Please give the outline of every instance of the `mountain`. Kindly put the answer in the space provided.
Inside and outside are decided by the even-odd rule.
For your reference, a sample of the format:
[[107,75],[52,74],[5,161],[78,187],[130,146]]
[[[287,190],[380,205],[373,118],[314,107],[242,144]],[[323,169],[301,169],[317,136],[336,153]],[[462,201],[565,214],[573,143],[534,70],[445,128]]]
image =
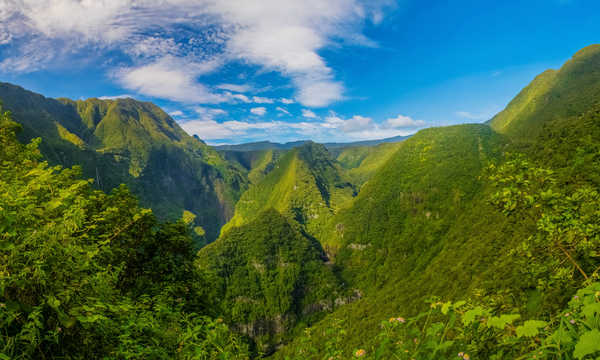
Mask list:
[[310,142],[286,152],[271,166],[272,170],[265,175],[260,181],[250,186],[237,203],[234,216],[222,229],[222,234],[234,227],[251,222],[263,211],[271,207],[301,226],[304,231],[312,236],[316,236],[328,220],[341,206],[355,195],[356,189],[345,176],[344,172],[331,156],[323,145]]
[[[219,151],[245,151],[268,150],[288,150],[301,145],[311,142],[310,140],[303,140],[299,141],[282,143],[276,143],[268,141],[256,142],[233,145],[224,145],[214,146],[215,149]],[[376,140],[369,140],[344,143],[322,143],[329,150],[359,146],[374,146],[382,143],[399,142],[409,137],[407,136],[398,136],[394,137]]]
[[579,51],[566,63],[558,70],[548,70],[538,76],[513,99],[504,110],[492,118],[489,122],[490,126],[497,132],[510,135],[513,139],[525,141],[529,139],[534,139],[543,129],[546,122],[558,119],[563,119],[581,114],[600,102],[600,43],[585,48]]
[[385,165],[385,164],[401,146],[402,142],[393,142],[391,143],[384,143],[373,146],[362,146],[343,148],[336,158],[338,162],[347,172],[349,178],[357,185],[362,185],[374,174],[376,170]]
[[338,303],[342,301],[339,282],[329,265],[325,265],[324,254],[319,244],[304,235],[284,217],[272,208],[258,214],[256,221],[231,229],[216,241],[200,250],[197,261],[198,267],[214,275],[219,281],[217,288],[217,297],[221,300],[220,305],[228,323],[232,324],[233,328],[254,339],[257,343],[260,351],[269,353],[286,338],[289,340],[290,332],[302,322],[304,326],[321,317],[322,310],[332,310],[336,299]]
[[140,199],[143,206],[151,207],[162,219],[179,219],[185,209],[196,216],[195,224],[204,228],[208,242],[217,237],[220,228],[233,214],[234,204],[247,186],[247,181],[240,169],[228,162],[209,146],[185,133],[172,118],[155,105],[130,99],[103,100],[93,99],[75,101],[67,99],[50,99],[7,83],[0,83],[0,99],[3,103],[4,108],[12,112],[14,120],[22,124],[24,129],[20,136],[24,142],[39,136],[43,139],[41,150],[50,163],[66,166],[81,165],[84,176],[94,179],[98,188],[108,191],[122,183],[127,184]]
[[256,184],[264,178],[274,167],[274,165],[287,150],[253,150],[251,151],[219,151],[220,154],[228,161],[238,166],[238,168],[242,170],[251,184]]
[[[182,194],[196,183],[201,196],[215,196],[219,204],[204,203],[205,209],[219,212],[242,192],[233,215],[214,242],[195,252],[189,236],[200,211],[183,206],[167,212],[185,221],[160,223],[121,187],[109,195],[94,190],[71,169],[61,170],[38,163],[36,144],[24,145],[15,141],[16,125],[0,112],[0,160],[0,231],[0,310],[0,357],[66,358],[83,351],[127,358],[221,358],[246,359],[265,355],[273,359],[490,359],[543,358],[586,359],[600,356],[600,103],[599,98],[600,46],[591,46],[579,52],[559,70],[542,73],[487,124],[468,124],[425,129],[401,142],[333,149],[308,141],[290,149],[265,148],[245,151],[217,151],[184,134],[170,118],[150,104],[133,101],[51,100],[5,84],[0,92],[23,126],[22,139],[44,135],[42,152],[55,164],[81,163],[101,189],[124,180],[144,199],[144,191],[155,192],[157,206],[179,206],[167,194]],[[178,185],[177,192],[164,184]]]
[[[577,246],[599,236],[597,229],[600,183],[600,80],[600,46],[595,45],[580,51],[558,71],[550,70],[540,75],[486,125],[464,125],[423,130],[401,143],[396,151],[367,181],[351,204],[334,215],[319,240],[339,269],[344,282],[360,290],[364,296],[359,300],[339,308],[312,328],[313,337],[299,339],[280,351],[275,358],[282,358],[306,347],[306,340],[321,351],[326,350],[330,332],[343,318],[346,333],[341,341],[347,355],[352,354],[351,349],[377,347],[375,339],[381,331],[381,321],[392,316],[411,316],[428,309],[427,300],[434,296],[445,301],[467,300],[518,313],[524,320],[539,317],[558,319],[565,316],[563,310],[577,290],[588,283],[583,275],[596,272],[598,261],[592,259],[599,246],[596,239],[591,253]],[[337,158],[347,167],[356,167],[366,154],[357,150],[344,153]]]

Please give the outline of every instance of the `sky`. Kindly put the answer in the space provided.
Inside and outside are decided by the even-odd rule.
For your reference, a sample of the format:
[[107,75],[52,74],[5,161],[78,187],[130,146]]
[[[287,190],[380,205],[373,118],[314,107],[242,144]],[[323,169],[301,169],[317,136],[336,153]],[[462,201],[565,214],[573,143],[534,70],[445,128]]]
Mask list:
[[0,81],[14,83],[49,97],[67,97],[72,99],[129,97],[158,104],[190,134],[195,134],[210,144],[232,144],[265,140],[283,142],[310,139],[320,142],[346,142],[406,135],[427,127],[487,121],[502,108],[538,74],[549,68],[558,68],[581,48],[600,42],[599,0],[509,0],[497,1],[427,0],[0,0]]

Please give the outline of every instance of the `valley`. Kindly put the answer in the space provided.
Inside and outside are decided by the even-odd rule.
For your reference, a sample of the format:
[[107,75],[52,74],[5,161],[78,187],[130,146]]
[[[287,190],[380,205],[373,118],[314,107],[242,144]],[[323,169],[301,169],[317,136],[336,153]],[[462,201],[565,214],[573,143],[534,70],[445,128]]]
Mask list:
[[283,144],[267,142],[213,147],[186,133],[171,116],[154,104],[131,99],[101,100],[51,99],[8,83],[0,83],[2,106],[0,172],[0,359],[104,357],[108,358],[287,359],[447,359],[466,352],[474,359],[530,358],[591,359],[600,354],[600,44],[582,49],[559,69],[541,73],[500,112],[486,122],[425,128],[414,134],[377,141],[342,144],[305,141]]

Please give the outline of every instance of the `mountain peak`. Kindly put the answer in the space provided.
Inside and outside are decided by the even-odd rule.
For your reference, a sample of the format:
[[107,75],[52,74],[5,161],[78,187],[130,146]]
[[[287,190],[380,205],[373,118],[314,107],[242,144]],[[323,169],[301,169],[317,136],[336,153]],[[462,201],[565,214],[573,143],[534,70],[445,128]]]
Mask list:
[[505,109],[492,118],[489,123],[496,131],[506,134],[519,141],[527,141],[540,132],[546,122],[558,119],[582,114],[599,101],[600,97],[600,45],[593,45],[580,50],[558,70],[548,70],[539,75],[510,102]]

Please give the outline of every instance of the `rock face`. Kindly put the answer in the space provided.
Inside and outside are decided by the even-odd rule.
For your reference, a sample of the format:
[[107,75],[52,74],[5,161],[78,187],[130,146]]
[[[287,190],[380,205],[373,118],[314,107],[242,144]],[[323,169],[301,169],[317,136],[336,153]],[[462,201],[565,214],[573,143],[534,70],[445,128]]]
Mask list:
[[140,199],[143,206],[151,207],[157,215],[164,219],[179,219],[184,209],[196,214],[195,224],[206,229],[206,240],[211,241],[217,238],[220,227],[232,217],[235,203],[247,186],[247,181],[238,168],[225,160],[215,151],[201,141],[186,134],[172,118],[154,104],[127,99],[106,100],[92,99],[75,101],[67,99],[50,99],[7,83],[0,83],[0,98],[4,108],[12,112],[14,120],[23,125],[22,141],[37,137],[43,138],[41,150],[50,163],[66,166],[81,165],[85,177],[93,178],[98,188],[108,191],[122,183],[127,184]]

